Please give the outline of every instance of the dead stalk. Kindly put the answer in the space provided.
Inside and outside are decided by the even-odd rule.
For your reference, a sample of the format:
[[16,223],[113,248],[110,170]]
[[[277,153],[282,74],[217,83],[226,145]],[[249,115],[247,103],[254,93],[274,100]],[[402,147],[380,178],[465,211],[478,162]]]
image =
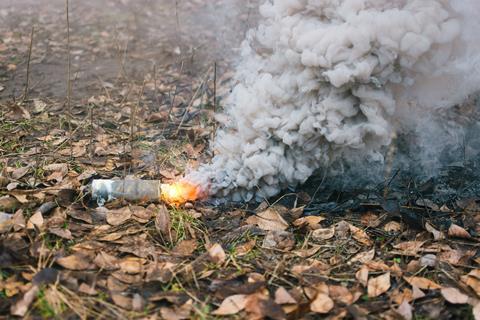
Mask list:
[[[214,65],[213,85],[213,111],[215,115],[217,111],[217,93],[216,95],[217,89],[217,62],[215,62]],[[216,122],[214,117],[213,122],[213,134],[215,137],[216,129]]]
[[[163,135],[169,123],[170,116],[175,104],[175,102],[178,92],[178,85],[175,85],[175,88],[173,93],[173,97],[171,98],[169,110],[167,114],[165,122],[161,132],[161,135]],[[180,70],[180,74],[184,73],[183,72],[184,64],[183,60],[181,63]]]
[[24,92],[22,100],[22,102],[25,102],[28,98],[29,87],[30,71],[31,58],[32,54],[33,44],[34,30],[34,26],[32,26],[30,40],[28,56],[27,63],[26,80]]
[[210,73],[211,69],[211,67],[207,72],[207,76],[203,79],[195,92],[192,97],[184,112],[181,120],[178,126],[176,131],[175,136],[178,136],[179,131],[180,131],[183,124],[185,120],[187,114],[189,110],[193,104],[195,99],[200,92],[201,88],[202,89],[208,78],[208,74]]
[[67,105],[67,110],[68,128],[70,144],[70,158],[73,158],[73,146],[72,139],[71,106],[71,95],[72,91],[71,82],[71,62],[70,31],[69,7],[69,0],[66,0],[66,6],[67,40],[67,93],[66,91],[67,99],[66,103]]

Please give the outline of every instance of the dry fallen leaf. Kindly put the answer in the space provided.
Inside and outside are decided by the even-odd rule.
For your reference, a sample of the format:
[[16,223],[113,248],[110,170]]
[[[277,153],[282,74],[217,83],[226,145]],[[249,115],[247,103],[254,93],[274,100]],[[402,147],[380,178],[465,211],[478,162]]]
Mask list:
[[302,217],[293,221],[293,225],[297,227],[301,227],[305,226],[310,230],[315,230],[321,228],[320,222],[324,221],[327,218],[320,216],[305,216],[307,217]]
[[221,264],[225,262],[226,258],[226,255],[221,245],[219,244],[214,244],[208,249],[208,253],[212,261],[217,264]]
[[426,294],[416,286],[412,286],[412,300],[420,299],[426,296]]
[[334,302],[333,301],[327,294],[323,293],[318,293],[313,301],[311,302],[310,307],[311,311],[317,313],[324,314],[328,313],[332,310],[334,306]]
[[41,229],[44,223],[44,220],[41,212],[39,211],[38,211],[31,216],[27,223],[27,229],[34,229],[35,227],[39,229]]
[[274,230],[281,231],[288,229],[288,224],[283,218],[274,208],[269,208],[264,211],[260,213],[255,216],[252,216],[250,221],[258,225],[262,230],[271,231],[276,231]]
[[368,283],[369,272],[369,268],[367,266],[363,265],[356,273],[355,278],[365,287],[367,287]]
[[275,303],[280,304],[278,305],[289,304],[294,304],[298,303],[296,301],[284,287],[279,287],[275,292]]
[[335,233],[335,227],[330,227],[332,228],[325,228],[317,229],[313,231],[311,236],[313,241],[322,241],[330,239],[334,237]]
[[172,252],[173,253],[183,256],[189,256],[196,250],[198,245],[197,240],[192,239],[190,240],[183,240],[177,244],[174,248]]
[[260,292],[248,296],[246,301],[245,310],[249,315],[249,319],[260,319],[285,320],[285,314],[282,308],[266,295],[264,293]]
[[140,258],[134,257],[128,257],[119,261],[118,264],[121,270],[126,273],[129,274],[136,274],[141,273],[144,269],[143,265],[145,262],[145,260]]
[[247,295],[243,294],[239,294],[237,295],[233,295],[228,297],[224,299],[219,308],[213,311],[212,314],[215,315],[220,316],[233,315],[245,309],[246,304],[247,300]]
[[463,228],[455,224],[451,224],[451,225],[448,231],[448,236],[451,237],[459,238],[470,239],[471,237],[471,235]]
[[429,232],[432,233],[433,236],[436,241],[445,239],[445,237],[444,233],[437,230],[431,225],[427,222],[425,225],[425,229]]
[[364,245],[369,246],[373,244],[372,240],[370,238],[364,230],[359,228],[355,226],[350,224],[349,227],[351,233],[353,238],[357,241]]
[[156,229],[162,236],[170,241],[171,241],[170,236],[171,223],[170,216],[168,210],[165,205],[159,205],[157,213],[155,219],[155,225]]
[[245,255],[249,253],[255,246],[256,244],[256,239],[253,239],[249,241],[240,245],[235,248],[236,255],[240,257]]
[[294,234],[286,231],[269,231],[265,237],[261,247],[268,249],[275,249],[279,250],[288,251],[292,250],[295,245],[295,239]]
[[98,268],[105,270],[115,270],[119,268],[118,264],[118,260],[115,256],[111,255],[104,251],[100,251],[97,255],[94,260],[94,264],[98,266]]
[[404,278],[410,285],[415,286],[421,289],[428,290],[432,290],[441,289],[441,286],[429,279],[422,277],[418,277],[414,276],[412,277],[404,277]]
[[132,215],[132,213],[131,209],[127,206],[119,209],[109,210],[108,211],[106,216],[106,220],[110,225],[117,226],[118,226],[122,224],[130,219]]
[[448,288],[442,288],[441,291],[442,296],[450,303],[455,304],[465,304],[469,301],[469,297],[456,288],[450,287],[446,287]]
[[478,295],[480,295],[480,279],[478,276],[478,270],[473,270],[467,275],[461,276],[461,281],[463,282],[473,289],[477,294]]
[[34,285],[24,294],[24,296],[14,304],[11,307],[10,311],[12,315],[22,317],[26,314],[30,306],[37,296],[37,294],[40,290],[38,286]]
[[353,257],[350,259],[349,263],[354,263],[359,262],[363,264],[372,260],[374,260],[373,259],[375,255],[375,248],[372,249],[368,251],[362,252],[361,252],[357,254]]
[[72,255],[56,259],[56,263],[65,268],[71,270],[86,270],[93,269],[94,265],[90,262],[90,258],[88,256],[77,253]]
[[480,302],[479,302],[473,307],[472,312],[473,315],[475,320],[480,320]]
[[405,320],[411,320],[413,317],[413,310],[412,306],[407,302],[409,301],[404,300],[401,305],[397,308],[396,312]]
[[406,242],[402,242],[397,244],[393,246],[394,248],[399,250],[405,255],[416,255],[424,244],[426,242],[420,241],[408,241]]
[[343,286],[335,285],[330,285],[329,288],[329,294],[332,299],[336,302],[338,303],[339,302],[345,305],[351,305],[354,301],[354,297],[352,293],[351,293],[349,289]]
[[370,279],[368,282],[368,296],[371,298],[377,297],[384,293],[389,289],[391,285],[390,280],[390,272],[388,272],[375,278]]

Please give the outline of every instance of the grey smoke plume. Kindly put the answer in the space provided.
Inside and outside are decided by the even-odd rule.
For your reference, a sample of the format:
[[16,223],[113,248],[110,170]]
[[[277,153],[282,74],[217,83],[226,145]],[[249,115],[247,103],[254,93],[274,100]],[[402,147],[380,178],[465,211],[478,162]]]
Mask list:
[[306,181],[315,170],[348,162],[360,165],[370,161],[381,163],[384,159],[384,150],[392,141],[394,135],[417,131],[416,143],[425,148],[425,160],[437,156],[436,148],[450,141],[431,141],[433,146],[427,146],[426,141],[442,132],[448,137],[459,132],[456,125],[449,126],[443,115],[445,111],[460,103],[480,88],[480,2],[473,0],[271,0],[260,6],[261,19],[258,27],[250,31],[242,46],[242,57],[237,69],[233,91],[228,99],[226,109],[227,121],[218,133],[214,144],[215,156],[210,163],[189,174],[188,179],[207,187],[210,194],[235,200],[263,199],[274,195],[287,186],[295,186]]

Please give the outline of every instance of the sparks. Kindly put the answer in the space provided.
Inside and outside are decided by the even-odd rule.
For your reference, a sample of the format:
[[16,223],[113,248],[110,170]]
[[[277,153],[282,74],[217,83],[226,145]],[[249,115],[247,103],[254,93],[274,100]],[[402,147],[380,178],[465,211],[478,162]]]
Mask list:
[[199,198],[199,187],[191,183],[183,181],[179,181],[181,182],[177,182],[170,184],[163,184],[161,187],[161,196],[162,200],[171,205],[180,205],[185,203],[189,201],[193,201]]

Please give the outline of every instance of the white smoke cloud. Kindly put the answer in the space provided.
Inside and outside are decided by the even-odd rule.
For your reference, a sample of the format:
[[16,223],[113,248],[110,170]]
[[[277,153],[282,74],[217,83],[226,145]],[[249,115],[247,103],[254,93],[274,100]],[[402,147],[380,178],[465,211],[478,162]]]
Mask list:
[[[427,124],[432,134],[441,129],[436,115],[460,102],[480,88],[480,41],[479,30],[480,2],[473,0],[444,1],[440,0],[272,0],[262,5],[260,9],[261,18],[258,28],[250,31],[242,46],[242,57],[236,72],[236,84],[227,102],[226,113],[228,120],[218,133],[214,144],[215,156],[210,163],[189,174],[188,179],[207,187],[210,194],[235,200],[263,199],[274,195],[287,186],[295,186],[306,181],[315,170],[351,159],[375,160],[381,162],[383,158],[382,148],[390,144],[394,133],[400,134]],[[420,134],[419,143],[426,141]],[[431,149],[424,154],[432,157]],[[436,146],[443,142],[435,141]]]

